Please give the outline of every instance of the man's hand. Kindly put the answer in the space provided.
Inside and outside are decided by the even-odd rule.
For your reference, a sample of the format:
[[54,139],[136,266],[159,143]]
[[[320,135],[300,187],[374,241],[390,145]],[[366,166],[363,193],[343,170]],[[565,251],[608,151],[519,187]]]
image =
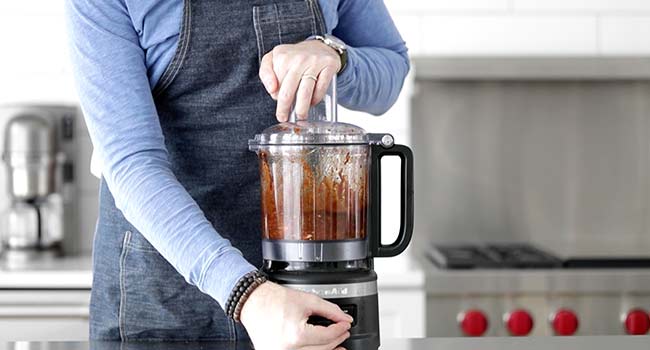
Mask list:
[[295,108],[298,119],[305,119],[310,106],[319,103],[324,97],[333,77],[341,68],[340,57],[336,51],[318,40],[307,40],[297,44],[279,45],[262,58],[259,75],[267,91],[277,102],[276,116],[279,122],[288,121],[292,104],[295,99]]
[[[249,334],[256,350],[345,350],[338,346],[350,336],[349,330],[352,322],[352,317],[346,314],[336,305],[326,301],[312,294],[296,291],[270,282],[266,282],[257,288],[244,304],[241,315],[241,320]],[[327,327],[310,325],[306,322],[311,315],[317,315],[327,318],[335,323]]]

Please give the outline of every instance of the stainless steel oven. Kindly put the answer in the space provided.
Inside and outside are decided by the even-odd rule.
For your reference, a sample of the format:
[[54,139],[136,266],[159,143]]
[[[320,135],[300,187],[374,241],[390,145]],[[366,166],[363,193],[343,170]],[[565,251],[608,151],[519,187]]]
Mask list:
[[[415,91],[412,101],[412,145],[416,159],[416,229],[414,254],[427,269],[427,334],[433,336],[478,335],[539,335],[646,334],[650,328],[650,134],[650,60],[646,58],[428,58],[415,60]],[[482,265],[451,268],[435,261],[435,247],[519,245],[535,247],[556,259],[554,265],[520,266],[507,260],[513,257],[532,258],[524,253],[488,253]],[[502,264],[490,265],[490,254],[503,257]],[[467,257],[461,252],[454,257]]]

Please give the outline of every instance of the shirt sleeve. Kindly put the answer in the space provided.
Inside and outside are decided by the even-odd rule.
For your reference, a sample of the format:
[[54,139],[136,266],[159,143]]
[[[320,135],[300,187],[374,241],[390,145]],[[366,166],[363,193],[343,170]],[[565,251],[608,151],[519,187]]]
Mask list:
[[348,44],[348,65],[338,78],[339,103],[348,108],[363,111],[377,115],[385,113],[395,102],[402,88],[405,77],[409,70],[409,60],[406,46],[393,22],[387,9],[382,0],[340,0],[338,8],[338,23],[331,33]]
[[245,274],[255,269],[230,242],[217,233],[197,204],[172,173],[162,131],[149,84],[143,49],[139,45],[139,39],[123,0],[66,0],[66,13],[70,42],[70,50],[78,93],[95,151],[103,164],[103,175],[117,206],[128,220],[175,268],[187,281],[215,299],[223,306],[237,281]]

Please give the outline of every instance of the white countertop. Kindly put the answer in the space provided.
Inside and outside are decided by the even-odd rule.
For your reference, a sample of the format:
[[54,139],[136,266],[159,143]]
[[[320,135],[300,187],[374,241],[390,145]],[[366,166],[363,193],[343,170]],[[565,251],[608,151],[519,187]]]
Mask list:
[[[10,263],[0,260],[0,289],[90,289],[92,284],[92,265],[90,256],[68,256],[59,258],[44,258],[21,263]],[[411,289],[424,288],[426,284],[426,274],[419,264],[414,262],[406,256],[400,256],[392,258],[375,259],[375,269],[378,275],[378,283],[380,289]]]
[[[59,258],[46,257],[19,263],[0,260],[0,289],[90,289],[92,282],[92,260],[90,255],[84,256],[66,256]],[[420,265],[404,255],[392,258],[375,259],[375,269],[377,273],[379,287],[383,289],[403,289],[424,288],[427,275]]]
[[22,262],[9,262],[5,260],[0,260],[0,289],[90,289],[92,282],[92,265],[90,256],[65,256],[67,257],[53,258],[50,257]]
[[[597,337],[587,336],[580,337],[513,337],[491,338],[438,338],[416,339],[393,339],[383,340],[381,349],[390,350],[516,350],[524,349],[535,350],[557,349],[562,350],[607,350],[619,348],[633,350],[647,350],[650,346],[650,336],[601,336]],[[0,350],[160,350],[220,350],[224,349],[241,350],[249,350],[253,348],[246,342],[237,343],[231,342],[203,342],[199,343],[185,342],[75,342],[17,342],[13,343],[0,343]]]
[[[440,270],[424,259],[414,260],[405,255],[393,258],[375,259],[375,267],[378,277],[379,289],[422,289],[431,294],[445,294],[459,290],[482,292],[496,292],[515,289],[522,292],[547,291],[551,289],[555,291],[564,291],[605,292],[613,289],[646,290],[650,291],[650,269],[625,269],[521,270]],[[69,256],[61,258],[45,258],[20,264],[10,264],[0,260],[0,289],[90,289],[92,282],[91,256]]]
[[[395,258],[375,259],[375,265],[380,289],[423,289],[432,294],[445,294],[459,290],[482,292],[496,292],[515,289],[524,292],[546,291],[550,289],[557,291],[566,291],[605,292],[613,289],[646,290],[650,291],[650,269],[624,269],[520,270],[440,270],[424,259],[415,261],[407,256],[400,256]],[[92,282],[91,256],[69,256],[61,258],[46,258],[21,264],[9,264],[5,261],[0,261],[0,289],[90,289]]]

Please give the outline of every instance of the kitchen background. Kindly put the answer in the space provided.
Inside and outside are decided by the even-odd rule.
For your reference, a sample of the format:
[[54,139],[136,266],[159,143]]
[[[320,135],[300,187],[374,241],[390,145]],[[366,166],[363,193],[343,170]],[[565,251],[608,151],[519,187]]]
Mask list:
[[[648,214],[648,154],[650,99],[650,70],[646,58],[650,53],[650,1],[636,0],[386,0],[387,5],[416,62],[398,102],[386,115],[378,118],[343,110],[343,119],[373,132],[391,132],[398,142],[413,146],[416,156],[417,178],[416,246],[404,257],[377,262],[380,284],[382,331],[386,337],[471,334],[481,329],[481,320],[485,320],[485,335],[512,334],[509,324],[501,325],[501,315],[530,310],[532,334],[554,334],[546,319],[560,311],[577,311],[581,324],[578,332],[607,333],[626,332],[628,311],[650,311],[649,269],[609,273],[598,270],[552,272],[470,272],[438,271],[426,258],[431,242],[498,240],[536,242],[549,238],[584,238],[579,248],[611,237],[613,228],[624,229],[622,241],[641,247],[649,245],[650,237],[644,217]],[[73,257],[63,262],[37,264],[30,268],[0,269],[0,339],[85,338],[88,273],[88,259],[96,215],[97,182],[88,171],[92,147],[81,123],[77,124],[75,153],[78,232],[66,232],[64,244]],[[66,52],[66,38],[61,0],[0,1],[0,105],[21,103],[72,104],[77,102]],[[394,193],[385,185],[385,210],[390,211]],[[396,231],[396,217],[388,216],[384,224],[387,231]],[[611,98],[615,103],[582,108]],[[581,192],[608,187],[591,196]],[[610,320],[602,323],[587,321],[596,317]],[[606,289],[615,284],[624,285],[622,290]],[[614,200],[618,205],[591,205]],[[634,322],[646,322],[640,312]],[[467,314],[473,317],[469,323],[461,322]],[[397,180],[392,172],[384,181]],[[535,161],[521,163],[526,156]]]

